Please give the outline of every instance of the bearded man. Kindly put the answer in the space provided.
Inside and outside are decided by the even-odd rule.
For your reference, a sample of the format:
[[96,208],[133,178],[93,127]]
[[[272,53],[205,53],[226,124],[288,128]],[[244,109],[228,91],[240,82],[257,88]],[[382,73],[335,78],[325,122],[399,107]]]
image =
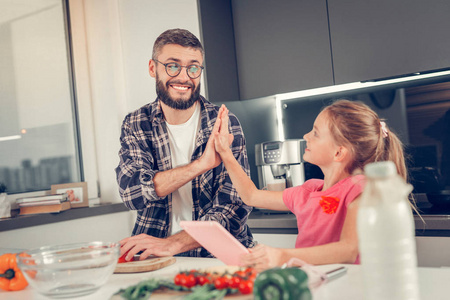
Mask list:
[[[126,253],[125,260],[130,260],[139,252],[141,261],[150,255],[161,256],[179,255],[208,257],[212,255],[204,249],[180,227],[180,220],[214,220],[222,225],[246,247],[253,247],[253,239],[246,222],[251,209],[241,201],[214,147],[212,132],[218,115],[225,108],[216,106],[200,95],[200,80],[203,69],[204,51],[201,43],[192,33],[183,29],[171,29],[162,33],[155,41],[149,67],[150,76],[156,79],[157,99],[126,116],[122,125],[120,141],[122,146],[119,152],[120,162],[116,170],[119,192],[124,203],[130,210],[137,210],[137,219],[131,236],[120,241],[122,255]],[[236,116],[230,113],[229,131],[234,137],[230,146],[236,158],[248,175],[250,174],[245,141],[241,126]]]

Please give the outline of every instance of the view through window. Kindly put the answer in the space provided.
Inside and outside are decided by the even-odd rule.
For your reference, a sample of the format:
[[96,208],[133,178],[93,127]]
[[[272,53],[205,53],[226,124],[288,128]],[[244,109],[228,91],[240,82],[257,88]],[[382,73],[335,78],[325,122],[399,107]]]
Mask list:
[[66,16],[67,8],[66,2],[59,0],[18,0],[12,1],[0,0],[0,163],[0,181],[6,185],[8,194],[28,192],[43,190],[49,190],[52,184],[76,182],[82,181],[82,176],[78,143],[75,108],[73,93],[69,39]]

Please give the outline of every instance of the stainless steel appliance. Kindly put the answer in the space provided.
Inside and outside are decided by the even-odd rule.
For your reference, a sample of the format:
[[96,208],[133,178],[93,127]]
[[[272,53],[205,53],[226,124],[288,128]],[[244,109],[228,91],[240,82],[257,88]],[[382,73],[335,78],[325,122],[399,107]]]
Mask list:
[[297,186],[303,184],[305,180],[305,176],[303,156],[306,146],[306,141],[302,139],[290,139],[292,140],[280,141],[270,141],[255,145],[255,159],[258,172],[259,189],[278,190],[282,190],[287,187]]

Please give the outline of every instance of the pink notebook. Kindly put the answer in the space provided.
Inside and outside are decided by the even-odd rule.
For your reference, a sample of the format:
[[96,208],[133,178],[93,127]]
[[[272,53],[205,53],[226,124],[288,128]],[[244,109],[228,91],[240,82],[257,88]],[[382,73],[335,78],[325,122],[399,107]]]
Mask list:
[[228,231],[216,221],[181,221],[180,226],[199,243],[212,254],[227,265],[239,266],[239,257],[243,254],[249,253],[249,250],[243,245]]

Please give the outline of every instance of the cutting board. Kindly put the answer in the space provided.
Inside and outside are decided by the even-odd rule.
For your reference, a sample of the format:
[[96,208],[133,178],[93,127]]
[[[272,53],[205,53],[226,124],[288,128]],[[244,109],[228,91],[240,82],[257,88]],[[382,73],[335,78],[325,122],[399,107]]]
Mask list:
[[[168,300],[181,299],[185,296],[189,295],[189,292],[183,292],[175,291],[167,289],[158,289],[160,290],[155,290],[149,300],[155,299],[162,300]],[[225,296],[224,299],[237,300],[250,300],[254,299],[253,294],[247,295],[245,295],[238,293],[234,294],[233,294]],[[114,300],[116,299],[112,299],[110,300]]]
[[[150,300],[154,299],[163,300],[168,300],[181,299],[186,296],[189,295],[189,292],[184,292],[174,291],[166,288],[162,288],[154,291],[151,295],[149,299]],[[224,299],[237,300],[253,300],[254,298],[252,294],[248,295],[243,295],[239,293],[230,295],[224,297]],[[119,295],[115,294],[109,299],[112,300],[125,300]]]
[[141,261],[133,261],[122,263],[118,263],[115,268],[114,273],[134,273],[154,271],[165,267],[174,264],[177,258],[170,256],[167,257],[151,257]]

